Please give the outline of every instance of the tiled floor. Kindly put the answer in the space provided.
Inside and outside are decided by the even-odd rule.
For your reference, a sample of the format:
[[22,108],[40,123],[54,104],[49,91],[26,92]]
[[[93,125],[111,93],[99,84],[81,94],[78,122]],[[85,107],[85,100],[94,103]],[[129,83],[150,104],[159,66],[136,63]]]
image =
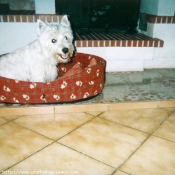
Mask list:
[[175,108],[152,108],[148,109],[139,109],[115,111],[71,113],[27,115],[18,116],[8,115],[0,117],[0,174],[6,174],[56,174],[102,175],[174,175],[175,173],[175,115]]

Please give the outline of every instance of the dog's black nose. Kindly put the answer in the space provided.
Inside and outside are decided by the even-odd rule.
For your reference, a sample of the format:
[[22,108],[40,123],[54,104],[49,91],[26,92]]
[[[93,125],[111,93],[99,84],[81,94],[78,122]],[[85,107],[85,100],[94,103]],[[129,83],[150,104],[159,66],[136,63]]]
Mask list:
[[62,50],[64,54],[68,53],[69,49],[67,48],[63,48]]

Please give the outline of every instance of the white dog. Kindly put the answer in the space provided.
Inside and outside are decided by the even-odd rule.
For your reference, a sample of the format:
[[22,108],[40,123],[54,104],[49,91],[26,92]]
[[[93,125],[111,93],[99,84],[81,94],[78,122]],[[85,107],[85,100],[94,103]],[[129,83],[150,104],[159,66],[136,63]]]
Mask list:
[[9,54],[3,55],[5,56],[0,57],[0,76],[12,79],[27,81],[36,82],[47,82],[54,81],[58,75],[58,71],[56,65],[59,63],[67,63],[73,55],[74,50],[73,41],[73,36],[71,28],[70,23],[67,18],[68,17],[64,15],[59,25],[51,24],[47,24],[39,20],[37,21],[38,29],[38,39],[30,44]]

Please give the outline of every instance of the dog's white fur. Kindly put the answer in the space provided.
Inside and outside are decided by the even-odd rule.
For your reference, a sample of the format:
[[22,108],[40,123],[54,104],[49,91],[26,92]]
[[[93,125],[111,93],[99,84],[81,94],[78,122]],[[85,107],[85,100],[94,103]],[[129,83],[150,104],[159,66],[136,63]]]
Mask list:
[[37,33],[38,31],[38,39],[30,44],[9,54],[0,57],[0,76],[3,77],[19,80],[35,82],[47,82],[54,81],[58,75],[58,71],[56,65],[59,63],[67,63],[72,56],[74,51],[74,47],[72,43],[73,41],[73,36],[71,28],[70,23],[67,18],[67,16],[63,16],[62,20],[61,20],[60,24],[47,24],[38,19],[37,23],[38,27]]

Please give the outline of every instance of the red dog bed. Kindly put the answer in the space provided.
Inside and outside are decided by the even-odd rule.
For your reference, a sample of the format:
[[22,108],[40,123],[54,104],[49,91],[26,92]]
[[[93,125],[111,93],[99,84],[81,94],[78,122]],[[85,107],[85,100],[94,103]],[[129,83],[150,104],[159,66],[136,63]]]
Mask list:
[[33,104],[50,103],[54,103],[71,102],[89,98],[90,97],[95,96],[101,92],[104,86],[104,77],[105,71],[106,61],[100,57],[92,55],[80,53],[77,53],[70,63],[66,64],[59,64],[58,68],[59,72],[59,78],[54,81],[49,83],[29,82],[21,81],[0,77],[0,102],[7,103]]

